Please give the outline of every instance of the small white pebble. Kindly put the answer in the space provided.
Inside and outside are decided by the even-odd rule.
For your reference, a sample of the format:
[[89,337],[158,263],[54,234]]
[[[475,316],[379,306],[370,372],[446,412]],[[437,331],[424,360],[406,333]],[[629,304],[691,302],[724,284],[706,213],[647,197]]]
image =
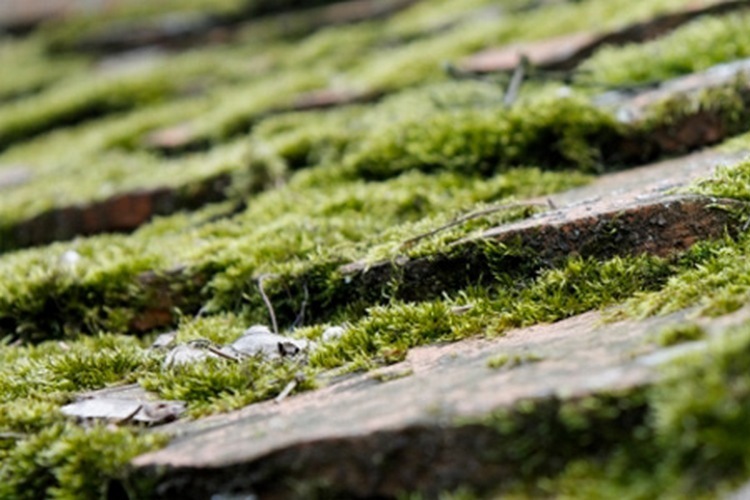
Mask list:
[[209,344],[204,345],[195,340],[190,343],[177,345],[167,354],[162,364],[162,369],[168,369],[198,362],[210,357],[216,358],[220,357],[207,349]]
[[75,268],[80,261],[81,257],[79,253],[74,250],[66,250],[60,257],[59,261],[61,265],[71,268]]
[[331,326],[326,328],[321,337],[324,342],[329,342],[340,339],[344,335],[346,331],[342,326]]
[[267,334],[272,333],[269,327],[265,325],[256,324],[258,325],[253,325],[243,332],[242,336],[257,334]]
[[150,347],[152,349],[160,349],[169,347],[173,344],[175,340],[177,335],[177,331],[172,331],[160,334],[159,334]]
[[251,356],[260,355],[268,359],[273,359],[285,356],[294,356],[300,352],[308,349],[308,341],[301,339],[297,339],[273,333],[267,327],[260,325],[255,325],[247,330],[237,339],[226,347],[224,352],[230,353],[241,356]]

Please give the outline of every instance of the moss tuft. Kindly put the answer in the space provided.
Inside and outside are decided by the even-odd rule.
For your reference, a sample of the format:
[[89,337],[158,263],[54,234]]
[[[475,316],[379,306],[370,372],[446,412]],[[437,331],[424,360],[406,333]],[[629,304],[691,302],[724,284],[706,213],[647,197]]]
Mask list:
[[17,443],[13,449],[0,451],[3,460],[0,469],[0,496],[7,498],[37,498],[41,496],[65,499],[96,499],[105,497],[108,481],[122,477],[127,464],[133,457],[162,446],[166,443],[166,438],[155,433],[138,433],[128,429],[111,430],[102,426],[96,426],[86,429],[70,424],[57,424]]
[[693,323],[676,325],[666,328],[659,333],[656,340],[658,344],[665,347],[687,342],[699,340],[703,339],[707,333],[698,325]]
[[542,361],[542,357],[533,353],[511,354],[504,353],[491,358],[487,362],[488,368],[497,369],[505,368],[510,369],[515,367],[537,362]]

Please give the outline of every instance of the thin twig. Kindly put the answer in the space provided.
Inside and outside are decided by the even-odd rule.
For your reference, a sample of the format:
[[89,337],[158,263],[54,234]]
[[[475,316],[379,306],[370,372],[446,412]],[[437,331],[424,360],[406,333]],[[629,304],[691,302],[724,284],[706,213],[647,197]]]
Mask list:
[[288,383],[279,395],[275,398],[274,402],[277,404],[281,403],[296,387],[298,385],[298,381],[295,379]]
[[507,107],[511,107],[516,100],[520,91],[521,86],[527,73],[527,68],[530,67],[530,61],[526,55],[522,54],[516,68],[515,68],[503,100],[503,104]]
[[135,410],[121,419],[115,422],[117,426],[121,425],[124,425],[131,422],[134,418],[141,410],[143,406],[144,405],[140,404],[135,408]]
[[16,432],[12,432],[8,431],[10,432],[0,432],[0,440],[19,440],[27,438],[27,434],[20,433]]
[[198,310],[193,319],[197,319],[203,315],[207,310],[208,308],[208,304],[204,305]]
[[306,308],[309,298],[309,291],[306,283],[303,283],[304,298],[301,305],[300,312],[293,323],[293,327],[297,327],[301,325],[304,321],[305,314]]
[[271,275],[263,274],[258,279],[258,283],[259,291],[268,310],[271,320],[274,333],[279,334],[277,322],[275,312],[271,303],[263,288],[263,280]]
[[236,357],[226,353],[217,348],[213,346],[208,346],[207,349],[210,352],[222,358],[237,362],[240,360]]
[[[560,82],[566,84],[570,84],[574,82],[577,86],[586,87],[611,91],[631,93],[657,87],[663,82],[659,80],[637,81],[627,82],[620,84],[614,84],[602,81],[595,81],[583,78],[576,79],[576,76],[584,76],[590,72],[581,69],[571,70],[557,70],[527,65],[525,71],[524,80],[547,82]],[[444,69],[447,75],[454,79],[482,80],[486,81],[490,80],[500,84],[510,81],[518,70],[518,66],[515,67],[513,73],[508,74],[507,70],[499,69],[492,71],[479,71],[465,70],[450,63],[444,63]]]
[[497,206],[470,213],[460,217],[451,222],[432,230],[413,237],[405,241],[401,244],[401,248],[406,248],[410,247],[420,240],[430,237],[445,230],[462,224],[470,220],[494,213],[505,210],[516,208],[547,207],[549,204],[524,202],[518,202],[514,203],[510,203]]

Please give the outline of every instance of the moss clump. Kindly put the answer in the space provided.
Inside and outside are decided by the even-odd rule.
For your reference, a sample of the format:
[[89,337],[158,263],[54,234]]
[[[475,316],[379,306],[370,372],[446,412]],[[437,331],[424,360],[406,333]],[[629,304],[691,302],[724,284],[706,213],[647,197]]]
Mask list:
[[28,97],[49,87],[61,79],[68,77],[84,69],[86,62],[85,58],[73,55],[51,59],[47,55],[44,49],[44,44],[38,39],[32,39],[4,40],[0,47],[0,66],[14,68],[12,76],[4,78],[0,81],[0,103],[5,104],[14,100]]
[[[700,307],[701,314],[715,316],[732,312],[744,306],[750,296],[750,284],[748,280],[747,257],[750,251],[750,240],[744,231],[734,239],[729,237],[716,242],[700,242],[681,256],[676,271],[659,290],[639,293],[625,304],[623,311],[630,315],[641,316],[672,312],[696,305]],[[746,188],[750,163],[742,161],[732,166],[718,168],[714,176],[696,182],[686,190],[704,195],[748,201],[750,196]],[[747,218],[743,213],[737,216]]]
[[137,455],[164,445],[167,439],[157,434],[125,428],[113,429],[100,425],[84,428],[66,421],[59,408],[71,400],[73,395],[82,391],[135,380],[137,374],[158,367],[157,359],[144,350],[141,343],[134,338],[103,334],[98,336],[70,339],[65,342],[48,342],[33,346],[22,347],[0,346],[0,456],[0,498],[102,498],[105,494],[108,481],[122,476],[129,460]]
[[664,381],[656,386],[653,393],[654,409],[654,425],[662,445],[671,457],[665,463],[679,467],[686,472],[692,484],[698,488],[749,472],[747,447],[748,437],[742,426],[750,416],[750,388],[748,357],[750,350],[750,329],[745,325],[729,331],[710,342],[709,351],[690,354],[666,367]]
[[579,99],[563,98],[533,100],[506,111],[498,104],[492,109],[447,110],[425,117],[405,120],[374,131],[364,141],[346,160],[360,177],[382,179],[407,171],[417,169],[425,171],[448,170],[474,175],[479,174],[487,175],[517,165],[532,164],[555,168],[576,167],[591,173],[602,169],[603,149],[622,132],[612,117]]
[[702,18],[679,28],[665,37],[647,43],[627,45],[623,47],[606,47],[600,50],[580,67],[579,81],[614,86],[656,82],[703,70],[720,63],[741,59],[750,56],[750,37],[745,29],[750,18],[747,14],[732,14],[724,16]]
[[712,176],[699,180],[690,187],[690,191],[709,196],[713,196],[721,198],[730,198],[746,202],[750,202],[750,161],[744,160],[730,166],[720,166]]
[[747,302],[750,288],[746,278],[747,272],[748,239],[744,235],[736,242],[729,240],[719,243],[703,243],[690,250],[685,257],[684,266],[658,290],[639,293],[625,304],[624,311],[631,315],[642,316],[672,312],[692,306],[699,305],[702,314],[716,316],[737,310]]
[[299,392],[314,388],[316,384],[311,371],[303,364],[288,360],[266,361],[258,358],[239,362],[212,359],[196,364],[146,375],[139,380],[144,388],[155,392],[164,398],[189,401],[189,414],[194,417],[241,408],[249,404],[274,398],[291,382],[296,381],[295,390]]
[[488,368],[497,369],[505,368],[510,369],[515,367],[537,362],[541,361],[544,358],[534,353],[511,354],[505,353],[493,357],[488,360],[487,363]]
[[499,314],[493,323],[502,330],[513,327],[525,326],[537,323],[554,321],[593,309],[600,308],[617,303],[635,294],[648,290],[659,290],[675,270],[668,261],[648,256],[622,258],[618,257],[602,262],[591,259],[571,258],[557,269],[552,269],[544,272],[527,287],[499,294],[494,306]]
[[52,88],[43,93],[26,100],[17,101],[7,104],[0,119],[0,150],[5,149],[15,142],[25,140],[58,127],[73,124],[109,113],[126,110],[160,101],[173,91],[175,83],[168,80],[156,81],[150,78],[133,77],[125,80],[117,78],[104,79],[81,85],[70,84]]
[[[371,308],[357,321],[353,321],[346,334],[337,342],[321,346],[310,358],[311,365],[326,368],[345,366],[349,369],[368,369],[378,364],[402,361],[411,347],[442,341],[453,341],[475,335],[498,335],[514,327],[559,320],[586,311],[604,307],[623,300],[646,288],[658,288],[670,273],[669,263],[652,257],[616,258],[602,263],[592,260],[571,259],[559,268],[541,271],[538,276],[497,274],[494,282],[453,292],[441,291],[446,298],[425,302],[408,302],[393,301],[389,304]],[[454,313],[454,307],[469,308],[461,314]],[[348,320],[358,317],[350,313]]]
[[657,336],[656,340],[658,344],[665,347],[687,342],[699,340],[703,339],[707,333],[698,325],[693,323],[688,324],[681,324],[668,327],[661,331]]
[[[498,411],[480,423],[493,429],[497,434],[494,445],[484,450],[484,459],[491,463],[500,464],[512,471],[504,480],[503,491],[532,491],[530,497],[541,493],[533,488],[540,479],[563,470],[568,463],[580,458],[606,456],[631,436],[633,429],[644,425],[647,407],[643,390],[633,390],[627,392],[597,395],[566,401],[556,399],[528,400],[520,402],[512,409]],[[496,486],[488,481],[484,488]]]
[[71,424],[56,424],[31,437],[19,441],[10,449],[0,450],[0,496],[7,498],[29,499],[41,496],[65,499],[96,499],[106,497],[108,481],[123,477],[125,468],[130,460],[140,454],[153,450],[166,444],[166,438],[155,433],[141,433],[128,429],[111,429],[98,425],[87,429]]

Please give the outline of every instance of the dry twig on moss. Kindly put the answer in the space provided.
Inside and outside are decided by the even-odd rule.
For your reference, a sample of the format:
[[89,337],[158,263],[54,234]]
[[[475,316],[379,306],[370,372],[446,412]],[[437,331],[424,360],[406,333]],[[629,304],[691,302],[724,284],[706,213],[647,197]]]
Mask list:
[[549,199],[547,204],[542,203],[522,202],[509,203],[473,212],[460,217],[446,224],[427,232],[420,234],[405,241],[400,246],[401,249],[408,248],[412,246],[423,239],[433,236],[443,231],[460,225],[471,220],[498,212],[515,208],[556,208]]

